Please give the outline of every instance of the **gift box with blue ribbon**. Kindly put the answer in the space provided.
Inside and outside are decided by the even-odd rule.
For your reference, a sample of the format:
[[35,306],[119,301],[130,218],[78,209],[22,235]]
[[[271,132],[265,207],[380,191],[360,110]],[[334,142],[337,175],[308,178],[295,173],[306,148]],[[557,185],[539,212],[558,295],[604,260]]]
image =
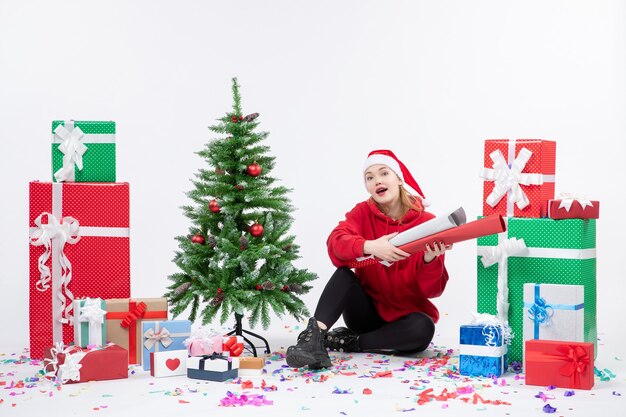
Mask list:
[[524,341],[534,339],[584,342],[584,285],[570,285],[527,283],[524,286],[524,315],[523,336]]
[[222,382],[231,379],[238,378],[239,358],[226,356],[220,354],[214,353],[211,355],[206,355],[187,358],[187,374],[188,378],[205,380],[218,382]]
[[186,349],[184,342],[191,335],[191,322],[188,320],[169,320],[165,321],[151,321],[142,323],[142,361],[144,370],[150,370],[150,352],[156,352],[182,350]]
[[[509,361],[522,361],[524,340],[522,336],[528,308],[524,307],[524,284],[539,282],[543,284],[576,285],[584,287],[584,336],[583,341],[597,344],[596,296],[596,219],[570,219],[556,220],[545,218],[507,218],[507,233],[478,238],[477,277],[477,309],[479,313],[497,314],[499,281],[507,282],[508,322],[516,336],[509,347]],[[511,238],[523,239],[527,248],[524,253],[516,253],[501,257],[498,262],[487,267],[482,263],[482,258],[493,250],[502,252],[501,245]],[[598,350],[596,345],[593,352],[597,354]],[[551,302],[563,304],[557,301]]]
[[498,377],[506,371],[508,359],[507,350],[507,346],[504,342],[503,336],[499,326],[483,325],[462,325],[460,328],[460,349],[459,372],[463,375],[473,376]]

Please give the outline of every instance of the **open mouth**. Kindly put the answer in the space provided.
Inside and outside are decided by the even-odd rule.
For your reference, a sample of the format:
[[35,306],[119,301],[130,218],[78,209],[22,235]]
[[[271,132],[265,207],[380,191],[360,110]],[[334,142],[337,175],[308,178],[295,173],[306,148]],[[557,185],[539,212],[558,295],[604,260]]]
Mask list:
[[387,187],[378,187],[375,192],[379,195],[379,196],[384,194],[388,189]]

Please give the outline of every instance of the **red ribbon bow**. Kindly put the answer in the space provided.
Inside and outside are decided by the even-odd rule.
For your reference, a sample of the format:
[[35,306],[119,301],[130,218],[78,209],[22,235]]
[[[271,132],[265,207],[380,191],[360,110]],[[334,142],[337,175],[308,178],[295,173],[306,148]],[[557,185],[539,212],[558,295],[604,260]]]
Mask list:
[[570,346],[559,348],[559,352],[563,354],[561,360],[565,360],[567,362],[560,370],[561,375],[570,377],[575,386],[580,386],[580,376],[590,363],[590,358],[586,351],[580,346],[570,345]]
[[223,351],[229,352],[231,356],[235,357],[240,356],[244,349],[244,346],[242,342],[238,342],[236,336],[229,336],[223,343]]
[[144,316],[147,306],[145,302],[139,302],[133,310],[129,312],[127,316],[121,321],[120,325],[124,328],[129,328],[131,324],[135,322],[140,318]]

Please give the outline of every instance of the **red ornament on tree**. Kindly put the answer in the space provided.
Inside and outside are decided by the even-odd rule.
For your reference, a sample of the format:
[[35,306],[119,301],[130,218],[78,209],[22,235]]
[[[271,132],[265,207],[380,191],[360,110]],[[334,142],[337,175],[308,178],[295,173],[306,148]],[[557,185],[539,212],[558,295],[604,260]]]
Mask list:
[[285,285],[284,285],[281,290],[281,291],[285,292],[289,292],[290,290],[289,286]]
[[256,177],[260,175],[262,171],[262,167],[257,163],[255,162],[249,165],[248,164],[247,171],[248,175],[253,176],[251,177]]
[[255,237],[259,237],[263,235],[264,229],[262,225],[258,223],[254,223],[250,228],[250,234]]
[[233,116],[235,115],[231,116],[231,119],[233,123],[237,123],[238,121],[238,120],[237,116]]
[[258,292],[259,291],[263,290],[263,288],[260,284],[256,284],[255,288]]
[[196,234],[191,238],[191,242],[194,243],[202,245],[206,244],[205,243],[205,239],[202,235]]
[[241,185],[237,184],[236,186],[235,184],[235,188],[240,191],[241,191],[245,188]]
[[208,206],[211,212],[216,213],[220,211],[220,207],[216,199],[214,199],[210,201]]

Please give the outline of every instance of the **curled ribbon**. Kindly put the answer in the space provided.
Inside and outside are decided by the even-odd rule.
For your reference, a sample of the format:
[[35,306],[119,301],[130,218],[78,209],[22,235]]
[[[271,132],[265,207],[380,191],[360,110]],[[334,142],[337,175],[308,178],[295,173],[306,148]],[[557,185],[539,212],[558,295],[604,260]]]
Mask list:
[[84,134],[82,130],[78,127],[74,127],[73,121],[65,122],[65,126],[60,125],[55,128],[54,133],[63,140],[58,148],[63,154],[63,166],[53,175],[58,182],[62,182],[74,179],[74,164],[81,171],[83,167],[82,155],[86,152],[87,148],[82,141]]
[[144,345],[149,351],[156,344],[160,342],[165,349],[174,342],[173,341],[170,336],[170,333],[167,328],[160,329],[157,333],[151,328],[144,333],[145,342],[144,340]]
[[[72,267],[70,262],[64,252],[65,243],[74,244],[80,240],[79,228],[80,226],[78,220],[68,216],[64,217],[60,221],[52,214],[45,212],[37,217],[34,221],[36,227],[30,234],[30,244],[34,246],[44,246],[45,250],[38,260],[38,268],[40,272],[40,278],[36,284],[37,291],[45,291],[50,288],[50,283],[52,279],[50,269],[46,264],[52,252],[51,247],[53,238],[58,239],[59,249],[58,257],[61,270],[61,289],[56,296],[60,299],[61,303],[60,316],[59,320],[63,323],[69,323],[74,296],[68,287],[72,277]],[[47,220],[47,223],[42,223],[44,216]],[[71,301],[66,304],[66,297]]]
[[500,336],[502,339],[502,345],[510,345],[513,337],[513,333],[511,328],[507,321],[504,321],[500,318],[490,314],[483,313],[481,314],[473,313],[474,317],[471,323],[473,325],[479,325],[483,326],[482,334],[485,338],[485,345],[491,347],[498,346],[498,340]]
[[[44,364],[46,372],[45,376],[49,378],[53,378],[57,377],[63,385],[70,381],[80,381],[80,369],[83,365],[79,363],[87,353],[79,349],[72,354],[70,353],[75,350],[75,346],[69,346],[65,349],[62,342],[59,342],[50,350],[51,354],[51,358],[44,359]],[[64,363],[59,365],[58,354],[65,354]]]
[[496,150],[489,155],[493,162],[493,168],[484,168],[480,176],[487,180],[494,181],[494,188],[490,195],[487,197],[486,201],[491,207],[495,207],[506,194],[510,191],[511,195],[510,200],[516,204],[518,208],[523,209],[530,203],[528,198],[522,189],[521,185],[543,185],[543,174],[522,173],[533,152],[526,148],[522,148],[515,159],[509,167],[506,160],[500,150]]
[[547,326],[554,312],[552,307],[546,303],[545,299],[537,295],[535,297],[534,304],[526,311],[529,313],[528,317],[535,322],[536,325],[542,324]]
[[564,207],[566,211],[569,212],[574,201],[578,201],[581,206],[583,210],[587,207],[593,207],[593,203],[589,200],[585,198],[579,197],[569,194],[560,194],[560,200],[559,209]]

